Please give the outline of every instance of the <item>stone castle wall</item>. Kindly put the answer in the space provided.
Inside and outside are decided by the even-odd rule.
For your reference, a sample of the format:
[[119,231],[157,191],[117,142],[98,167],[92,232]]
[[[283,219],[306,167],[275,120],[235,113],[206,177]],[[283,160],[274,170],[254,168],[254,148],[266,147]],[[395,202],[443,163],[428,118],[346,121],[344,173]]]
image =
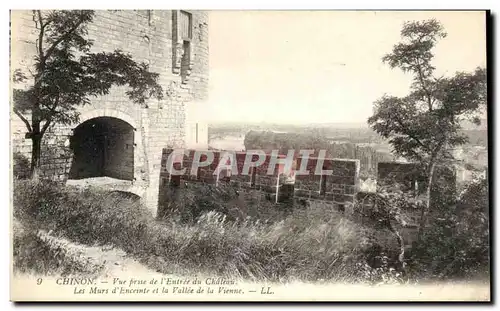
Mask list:
[[[377,192],[366,192],[360,191],[360,161],[352,159],[333,159],[329,158],[319,159],[315,157],[304,158],[294,157],[292,168],[293,182],[289,182],[280,175],[283,170],[283,164],[276,164],[273,175],[268,174],[269,165],[273,165],[272,155],[267,154],[261,164],[254,170],[250,169],[249,173],[243,172],[244,161],[256,162],[259,156],[250,152],[198,151],[186,149],[169,159],[174,150],[165,148],[162,155],[162,166],[159,209],[166,214],[172,206],[178,206],[174,203],[176,190],[192,182],[214,184],[225,183],[234,186],[236,190],[250,192],[254,195],[259,194],[271,201],[292,208],[295,203],[299,206],[305,202],[328,206],[360,221],[377,222],[383,213],[377,203]],[[421,194],[425,185],[425,179],[420,168],[415,163],[381,162],[378,165],[377,191],[383,191],[386,187],[390,191],[395,187],[415,197]],[[421,209],[405,209],[400,212],[407,225],[394,224],[402,234],[406,246],[410,246],[415,239],[420,218]],[[453,175],[451,171],[445,176],[443,169],[439,167],[437,181],[444,180],[445,184],[453,185]],[[454,196],[454,188],[440,191],[439,197]],[[224,162],[232,172],[227,174],[216,167]],[[193,163],[202,163],[200,168],[192,170]],[[184,171],[177,173],[170,170],[169,166]],[[207,154],[213,155],[213,159],[207,161]],[[395,237],[390,233],[387,238],[392,241]],[[331,171],[320,174],[320,170]],[[229,161],[225,160],[228,154]],[[206,166],[206,161],[211,163]],[[433,203],[435,198],[431,197]]]
[[[168,95],[162,101],[150,100],[144,105],[138,105],[131,102],[125,93],[126,88],[114,87],[108,95],[92,98],[90,105],[79,108],[80,121],[70,126],[53,125],[49,130],[43,140],[42,173],[46,176],[60,180],[68,178],[72,163],[71,138],[75,129],[85,121],[106,117],[122,120],[131,126],[131,131],[123,137],[115,138],[116,150],[133,153],[133,161],[121,161],[121,175],[133,170],[133,183],[144,186],[145,192],[144,198],[154,211],[158,194],[160,166],[162,149],[166,147],[183,147],[187,146],[186,137],[194,136],[186,125],[197,120],[187,120],[186,112],[190,105],[200,105],[208,99],[208,13],[203,11],[153,10],[104,10],[95,12],[94,20],[88,27],[88,36],[94,43],[91,52],[111,52],[118,49],[131,54],[135,61],[148,63],[151,71],[160,74],[159,82]],[[11,11],[11,69],[21,68],[27,71],[33,64],[33,58],[35,54],[38,30],[32,11]],[[19,118],[12,113],[11,121],[12,145],[13,152],[30,158],[31,148],[31,141],[25,138],[26,128]],[[189,30],[190,42],[187,48],[184,38],[186,26]],[[186,25],[184,16],[190,16],[191,23]]]
[[[257,192],[268,193],[270,199],[277,203],[290,202],[295,198],[306,200],[312,200],[330,203],[334,207],[349,214],[353,213],[356,195],[359,190],[359,160],[345,159],[331,159],[327,158],[323,160],[323,169],[332,171],[330,175],[320,176],[316,175],[317,158],[308,158],[305,169],[310,174],[296,175],[292,182],[285,177],[285,166],[283,162],[279,163],[278,158],[284,159],[283,155],[275,157],[271,154],[262,155],[262,162],[254,168],[250,167],[248,172],[244,172],[244,161],[250,161],[254,163],[259,159],[259,155],[245,152],[204,151],[188,149],[184,150],[185,154],[179,152],[175,154],[173,149],[164,148],[162,156],[162,162],[160,196],[160,207],[165,203],[169,203],[166,193],[170,193],[172,187],[180,187],[187,182],[198,182],[211,184],[230,183],[237,189],[244,190],[253,190]],[[292,175],[299,169],[304,158],[294,158],[295,167],[292,163]],[[192,170],[194,162],[205,163],[207,159],[207,154],[211,154],[210,165],[201,164],[199,168]],[[223,163],[227,165],[228,174],[217,166]],[[180,172],[172,172],[171,167]],[[162,202],[163,197],[167,202]]]

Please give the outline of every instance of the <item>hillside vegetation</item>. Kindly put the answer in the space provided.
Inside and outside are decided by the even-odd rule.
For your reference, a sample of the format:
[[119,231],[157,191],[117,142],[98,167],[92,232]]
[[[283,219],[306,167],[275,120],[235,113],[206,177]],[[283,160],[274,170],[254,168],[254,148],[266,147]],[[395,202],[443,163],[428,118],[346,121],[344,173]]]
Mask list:
[[[376,232],[369,228],[363,228],[333,211],[326,206],[314,206],[294,211],[279,221],[265,221],[257,217],[229,220],[223,213],[206,210],[193,221],[178,222],[173,216],[161,221],[155,220],[140,202],[117,194],[104,192],[93,189],[77,189],[46,182],[17,181],[15,185],[14,202],[14,218],[29,232],[36,235],[39,230],[50,231],[56,236],[91,246],[100,245],[110,245],[118,247],[155,270],[165,273],[191,274],[201,272],[223,276],[260,280],[285,281],[289,280],[351,282],[371,282],[377,280],[366,261],[372,256],[370,252],[377,243]],[[43,273],[49,270],[59,268],[51,259],[50,255],[40,257],[37,252],[52,246],[36,241],[40,247],[32,248],[32,241],[15,232],[15,262],[18,267],[31,268]],[[27,264],[29,258],[40,258],[48,261],[43,268]]]
[[[236,278],[285,282],[294,280],[360,283],[380,283],[425,281],[432,278],[483,277],[489,274],[488,205],[484,181],[471,184],[462,194],[458,211],[446,210],[427,232],[423,240],[408,257],[408,268],[405,273],[394,268],[397,243],[390,232],[349,220],[326,204],[312,203],[308,206],[285,210],[268,210],[263,203],[254,202],[246,209],[234,212],[238,206],[230,189],[219,189],[202,185],[191,189],[173,211],[162,219],[154,218],[139,200],[120,194],[90,188],[79,189],[45,181],[16,180],[14,184],[14,265],[17,270],[43,274],[58,273],[94,273],[103,267],[99,263],[82,260],[78,254],[54,242],[54,237],[89,246],[108,246],[121,249],[150,268],[162,273],[174,273],[180,275],[191,275],[195,273]],[[186,213],[196,207],[196,213]],[[252,197],[244,199],[251,203]]]

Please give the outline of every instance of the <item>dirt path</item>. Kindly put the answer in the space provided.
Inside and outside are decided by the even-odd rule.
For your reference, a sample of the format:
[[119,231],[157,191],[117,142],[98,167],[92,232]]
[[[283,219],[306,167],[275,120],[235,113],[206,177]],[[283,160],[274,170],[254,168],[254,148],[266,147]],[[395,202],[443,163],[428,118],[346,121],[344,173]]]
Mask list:
[[100,270],[99,274],[95,276],[102,278],[109,278],[121,275],[129,275],[133,274],[148,275],[159,275],[158,273],[148,268],[133,258],[121,249],[109,246],[90,246],[76,243],[67,239],[54,236],[49,232],[40,230],[38,234],[45,242],[53,247],[60,247],[64,249],[66,254],[67,259],[81,266],[84,266],[84,271]]
[[[241,289],[244,294],[224,295],[215,294],[211,295],[175,294],[171,292],[167,294],[155,294],[150,291],[148,295],[129,295],[119,296],[107,294],[77,295],[77,287],[61,286],[57,281],[61,276],[45,277],[43,289],[36,284],[37,277],[29,276],[16,276],[11,283],[11,296],[21,300],[54,300],[67,299],[79,301],[102,300],[152,300],[156,301],[167,300],[180,300],[184,301],[195,300],[246,300],[269,301],[274,300],[362,301],[488,301],[490,297],[489,284],[453,283],[434,284],[415,286],[379,286],[373,287],[351,284],[313,284],[298,282],[286,284],[276,284],[252,283],[240,280],[232,286],[222,285],[227,289]],[[112,279],[119,278],[128,282],[132,279],[141,280],[164,279],[168,278],[180,280],[194,279],[161,274],[148,268],[119,249],[110,247],[90,246],[83,245],[60,238],[55,237],[46,232],[40,232],[41,237],[50,243],[54,244],[63,245],[70,257],[79,258],[78,263],[85,263],[89,266],[100,267],[99,274],[94,276],[101,288],[106,288],[110,291],[115,285]],[[207,281],[210,277],[198,275],[202,286],[211,285]],[[221,286],[215,285],[211,287],[217,294]],[[273,295],[262,295],[260,291],[272,291]],[[145,286],[156,287],[151,285]]]
[[138,274],[145,275],[157,274],[155,271],[151,270],[136,260],[131,258],[122,250],[114,248],[108,249],[100,247],[84,247],[83,255],[96,260],[104,265],[101,275],[102,277],[107,278],[122,275],[128,275],[136,273]]

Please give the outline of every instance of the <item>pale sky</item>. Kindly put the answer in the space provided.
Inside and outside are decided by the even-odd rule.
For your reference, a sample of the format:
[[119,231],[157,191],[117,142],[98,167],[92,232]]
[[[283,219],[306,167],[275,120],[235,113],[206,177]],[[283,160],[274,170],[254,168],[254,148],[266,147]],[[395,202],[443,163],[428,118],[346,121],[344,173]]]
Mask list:
[[373,102],[385,93],[396,95],[406,95],[411,79],[398,70],[392,70],[381,62],[383,55],[390,52],[393,45],[399,42],[401,26],[407,20],[439,19],[449,36],[440,41],[435,49],[434,63],[438,73],[452,74],[458,70],[472,70],[477,66],[486,66],[486,37],[484,12],[439,12],[309,11],[211,11],[210,15],[209,32],[210,56],[210,93],[208,121],[238,121],[292,123],[331,122],[364,122],[371,115]]

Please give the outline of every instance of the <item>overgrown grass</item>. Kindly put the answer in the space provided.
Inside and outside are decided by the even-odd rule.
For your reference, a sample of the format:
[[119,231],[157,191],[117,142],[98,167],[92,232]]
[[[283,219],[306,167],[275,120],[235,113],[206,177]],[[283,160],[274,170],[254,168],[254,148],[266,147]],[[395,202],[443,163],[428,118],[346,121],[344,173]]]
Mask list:
[[277,205],[269,198],[265,198],[271,194],[256,190],[245,190],[239,189],[234,185],[225,183],[221,183],[217,186],[213,184],[191,183],[184,187],[174,188],[165,188],[161,190],[165,193],[162,198],[165,210],[161,213],[163,218],[182,223],[193,223],[203,214],[209,212],[217,212],[226,215],[226,221],[235,221],[243,219],[252,218],[267,222],[273,222],[283,219],[290,214],[291,210],[290,206]]
[[64,276],[71,275],[86,276],[97,275],[103,270],[103,264],[98,262],[94,262],[83,256],[79,251],[69,247],[64,243],[53,238],[44,231],[28,229],[17,221],[14,221],[12,241],[13,243],[14,270],[18,272],[31,274],[32,273],[47,275],[60,275]]
[[[378,242],[373,238],[376,233],[344,218],[327,205],[310,206],[304,209],[294,210],[281,221],[266,222],[249,218],[230,221],[222,212],[205,212],[194,222],[179,222],[171,217],[158,222],[140,202],[115,193],[109,193],[93,189],[81,189],[66,187],[48,182],[16,181],[14,191],[14,217],[31,228],[49,230],[74,241],[90,245],[112,245],[122,249],[155,270],[166,273],[199,273],[256,280],[285,281],[289,280],[352,282],[373,280],[373,276],[366,266],[367,253]],[[17,257],[17,266],[23,266],[23,261]],[[33,253],[33,257],[38,258],[38,253]]]

